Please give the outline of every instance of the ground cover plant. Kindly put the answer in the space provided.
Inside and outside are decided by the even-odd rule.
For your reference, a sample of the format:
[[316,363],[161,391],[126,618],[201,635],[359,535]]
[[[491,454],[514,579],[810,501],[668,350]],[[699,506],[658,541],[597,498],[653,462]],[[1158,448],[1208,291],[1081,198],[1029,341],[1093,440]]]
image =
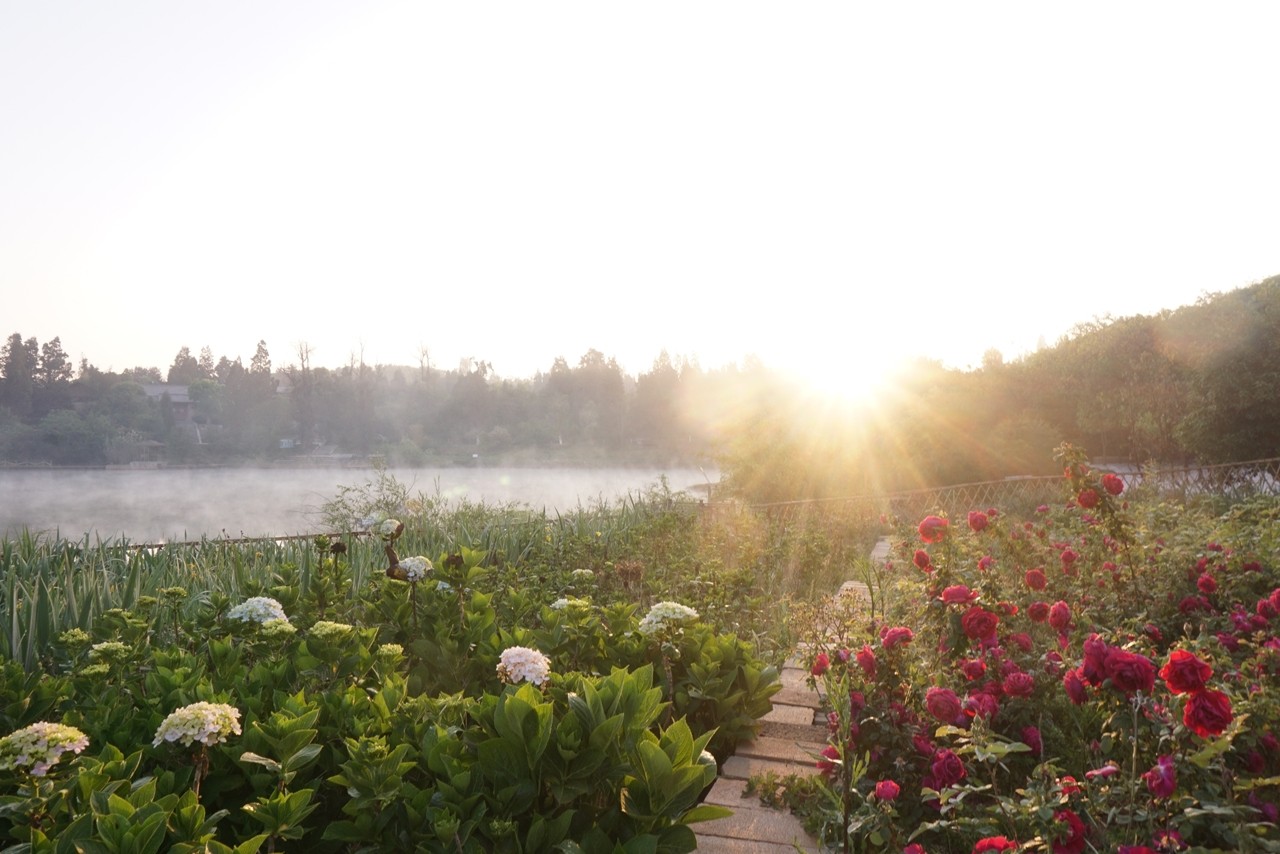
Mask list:
[[[809,634],[811,673],[830,701],[830,743],[817,760],[822,773],[817,783],[791,780],[788,796],[829,846],[843,850],[921,852],[1039,851],[1068,852],[1280,851],[1280,524],[1280,500],[1263,496],[1228,506],[1211,495],[1173,503],[1128,487],[1120,477],[1092,469],[1081,451],[1065,446],[1058,453],[1065,472],[1063,498],[1023,518],[986,506],[952,519],[936,513],[899,523],[887,576],[891,590],[881,610],[858,612],[834,641],[828,632]],[[779,798],[777,781],[769,781],[768,794]]]
[[825,519],[783,523],[743,512],[715,520],[661,483],[647,496],[559,515],[467,504],[447,507],[380,474],[334,499],[333,513],[360,512],[359,533],[251,544],[216,540],[148,547],[27,537],[0,546],[0,735],[0,835],[16,851],[489,851],[683,851],[693,846],[689,824],[724,812],[698,803],[717,766],[755,727],[778,687],[776,661],[785,653],[788,600],[797,591],[825,588],[848,571],[814,543],[826,542]]

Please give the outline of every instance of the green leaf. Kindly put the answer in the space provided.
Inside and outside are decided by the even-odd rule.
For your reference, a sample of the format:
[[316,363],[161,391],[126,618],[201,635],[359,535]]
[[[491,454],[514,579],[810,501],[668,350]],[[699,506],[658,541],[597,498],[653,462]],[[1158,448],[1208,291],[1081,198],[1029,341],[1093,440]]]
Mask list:
[[732,817],[735,814],[733,810],[727,807],[703,803],[689,810],[680,819],[681,823],[686,824]]

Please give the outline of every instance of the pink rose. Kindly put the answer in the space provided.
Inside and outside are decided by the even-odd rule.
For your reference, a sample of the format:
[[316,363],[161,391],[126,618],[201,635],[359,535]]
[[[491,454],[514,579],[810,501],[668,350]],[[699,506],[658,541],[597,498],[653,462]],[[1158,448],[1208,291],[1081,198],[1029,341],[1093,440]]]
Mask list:
[[1176,772],[1172,756],[1165,755],[1157,758],[1157,765],[1142,775],[1149,791],[1155,798],[1169,798],[1176,789]]
[[1043,570],[1039,568],[1034,568],[1025,572],[1024,581],[1028,588],[1038,591],[1042,590],[1046,587],[1047,579]]
[[972,531],[980,532],[988,527],[988,515],[980,511],[969,511],[968,516],[968,523]]

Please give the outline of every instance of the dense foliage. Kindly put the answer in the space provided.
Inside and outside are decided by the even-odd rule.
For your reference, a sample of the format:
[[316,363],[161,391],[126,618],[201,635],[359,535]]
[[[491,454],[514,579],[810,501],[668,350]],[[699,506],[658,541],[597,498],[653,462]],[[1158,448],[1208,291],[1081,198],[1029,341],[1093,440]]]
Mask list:
[[0,675],[0,772],[0,835],[36,850],[141,852],[161,850],[474,851],[683,851],[692,846],[688,824],[723,812],[697,803],[721,759],[754,730],[779,685],[775,663],[787,651],[788,600],[835,584],[869,546],[872,530],[835,514],[784,523],[745,511],[711,515],[659,485],[641,500],[553,517],[512,508],[444,504],[408,490],[383,471],[364,484],[343,490],[326,508],[335,522],[360,512],[369,535],[251,543],[214,541],[152,549],[29,538],[5,542],[0,553],[0,644],[7,656]]
[[286,367],[275,371],[264,341],[246,368],[240,361],[182,349],[166,372],[140,367],[119,374],[100,371],[84,360],[74,372],[58,338],[43,344],[14,332],[0,352],[0,461],[62,465],[123,464],[138,460],[197,463],[245,462],[309,455],[380,454],[396,465],[438,464],[473,460],[519,462],[693,462],[715,455],[741,495],[755,501],[868,494],[1049,472],[1052,447],[1069,440],[1107,459],[1216,462],[1280,457],[1280,277],[1175,310],[1084,324],[1055,345],[1009,362],[993,351],[978,369],[958,372],[927,361],[914,364],[866,407],[838,408],[755,363],[711,371],[661,354],[649,371],[632,377],[600,351],[590,350],[573,365],[562,358],[532,379],[500,378],[481,360],[457,368],[370,366],[356,360],[339,369],[312,367],[310,349],[303,344]]

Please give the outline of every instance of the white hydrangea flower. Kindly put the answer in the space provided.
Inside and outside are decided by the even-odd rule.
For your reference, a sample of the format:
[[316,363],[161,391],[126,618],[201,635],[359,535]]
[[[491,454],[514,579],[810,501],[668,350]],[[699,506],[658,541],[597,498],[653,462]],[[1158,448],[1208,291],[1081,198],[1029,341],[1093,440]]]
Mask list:
[[377,657],[392,660],[398,660],[404,657],[404,653],[403,646],[395,643],[383,643],[377,648],[376,653]]
[[156,731],[152,746],[157,746],[164,742],[180,742],[186,747],[198,742],[210,746],[223,742],[230,734],[241,734],[239,709],[226,704],[199,702],[177,709],[167,717]]
[[354,627],[348,624],[326,621],[318,621],[310,628],[310,634],[318,639],[327,641],[342,639],[354,631]]
[[43,777],[54,764],[67,752],[80,753],[89,743],[88,737],[77,728],[57,723],[37,722],[0,739],[0,769],[6,770],[27,769],[33,777]]
[[586,581],[594,579],[594,572],[590,569],[582,568],[571,571],[571,578],[578,581]]
[[249,622],[264,624],[272,620],[289,620],[282,606],[276,599],[268,597],[252,597],[228,611],[228,618]]
[[525,647],[515,646],[502,651],[496,673],[502,681],[512,685],[522,681],[527,681],[540,687],[548,678],[551,664],[549,658],[537,650]]
[[654,604],[639,624],[638,629],[642,634],[649,635],[658,634],[672,628],[677,628],[690,621],[697,619],[699,615],[697,611],[687,606],[671,601],[665,601]]
[[574,597],[561,597],[549,605],[552,610],[561,611],[569,610],[570,611],[585,610],[590,608],[591,603],[589,599]]
[[405,571],[406,576],[405,580],[411,583],[415,583],[424,579],[427,573],[433,569],[433,565],[428,558],[421,556],[415,556],[402,559],[399,562],[399,567]]

